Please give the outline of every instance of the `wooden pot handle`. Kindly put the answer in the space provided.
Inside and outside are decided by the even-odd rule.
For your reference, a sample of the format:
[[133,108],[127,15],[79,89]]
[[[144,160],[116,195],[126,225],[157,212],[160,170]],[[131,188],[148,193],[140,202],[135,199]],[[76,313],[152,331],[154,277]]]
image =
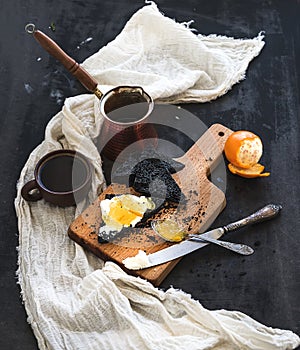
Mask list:
[[98,82],[78,63],[61,49],[59,45],[55,43],[52,39],[45,34],[39,30],[36,30],[34,24],[29,24],[24,28],[28,33],[32,34],[39,44],[51,55],[63,64],[66,69],[81,82],[82,85],[89,91],[96,94],[96,96],[100,98],[102,94],[97,88]]

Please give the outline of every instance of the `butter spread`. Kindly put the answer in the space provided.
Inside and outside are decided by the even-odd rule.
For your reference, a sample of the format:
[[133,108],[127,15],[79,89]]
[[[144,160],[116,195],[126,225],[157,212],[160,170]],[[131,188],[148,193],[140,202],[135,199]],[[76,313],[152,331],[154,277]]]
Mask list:
[[142,269],[148,267],[150,264],[147,254],[144,251],[140,250],[139,250],[136,256],[127,258],[122,261],[126,268],[132,270],[137,270]]

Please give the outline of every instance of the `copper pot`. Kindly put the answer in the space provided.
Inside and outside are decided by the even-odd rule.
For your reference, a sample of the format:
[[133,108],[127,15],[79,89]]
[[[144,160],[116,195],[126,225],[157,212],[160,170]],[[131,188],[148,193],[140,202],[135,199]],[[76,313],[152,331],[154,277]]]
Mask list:
[[55,42],[42,32],[35,29],[35,24],[27,24],[25,30],[34,37],[45,50],[63,64],[67,70],[77,78],[87,90],[95,94],[100,100],[100,109],[101,113],[104,118],[103,128],[99,138],[98,147],[101,154],[111,160],[115,160],[127,146],[132,145],[138,148],[142,149],[144,144],[144,140],[149,139],[156,140],[156,132],[154,126],[148,122],[148,118],[153,110],[154,104],[151,96],[144,91],[142,87],[134,86],[120,86],[113,89],[104,94],[98,89],[98,82],[81,66],[72,58],[65,53]]
[[100,99],[100,111],[104,119],[104,121],[99,139],[98,146],[100,153],[112,161],[119,157],[123,158],[121,152],[131,145],[131,149],[142,150],[145,144],[145,140],[151,139],[155,142],[157,136],[154,126],[148,122],[149,117],[153,109],[154,105],[152,98],[140,87],[120,86],[109,91]]

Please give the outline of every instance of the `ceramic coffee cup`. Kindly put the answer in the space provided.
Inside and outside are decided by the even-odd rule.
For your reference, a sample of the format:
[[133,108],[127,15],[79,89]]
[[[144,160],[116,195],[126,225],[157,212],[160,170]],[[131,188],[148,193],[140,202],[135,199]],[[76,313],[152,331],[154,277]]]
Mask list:
[[65,207],[74,205],[86,196],[91,184],[92,174],[92,167],[89,161],[81,153],[71,150],[57,150],[47,154],[40,159],[36,165],[34,172],[34,179],[26,183],[21,190],[21,194],[24,199],[28,201],[37,201],[41,199],[58,206]]

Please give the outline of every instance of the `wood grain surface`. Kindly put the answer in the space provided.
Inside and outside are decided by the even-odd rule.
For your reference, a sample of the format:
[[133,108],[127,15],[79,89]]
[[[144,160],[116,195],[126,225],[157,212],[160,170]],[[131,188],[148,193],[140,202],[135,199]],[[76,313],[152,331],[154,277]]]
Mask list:
[[[150,219],[175,218],[185,230],[190,233],[202,232],[208,228],[225,206],[225,194],[207,178],[222,158],[223,147],[227,138],[232,131],[221,124],[213,124],[190,149],[179,159],[185,166],[182,170],[173,175],[173,177],[183,192],[185,200],[177,206],[174,205],[158,212]],[[132,189],[120,184],[111,184],[70,226],[68,231],[69,237],[104,260],[114,261],[126,270],[122,262],[127,257],[135,256],[140,248],[149,254],[172,245],[159,238],[147,223],[144,228],[134,228],[124,235],[121,235],[112,242],[98,243],[98,232],[102,221],[100,207],[100,202],[109,194],[139,194]],[[127,272],[147,279],[155,285],[159,285],[180,259],[176,259],[154,267],[136,271],[127,270]]]

